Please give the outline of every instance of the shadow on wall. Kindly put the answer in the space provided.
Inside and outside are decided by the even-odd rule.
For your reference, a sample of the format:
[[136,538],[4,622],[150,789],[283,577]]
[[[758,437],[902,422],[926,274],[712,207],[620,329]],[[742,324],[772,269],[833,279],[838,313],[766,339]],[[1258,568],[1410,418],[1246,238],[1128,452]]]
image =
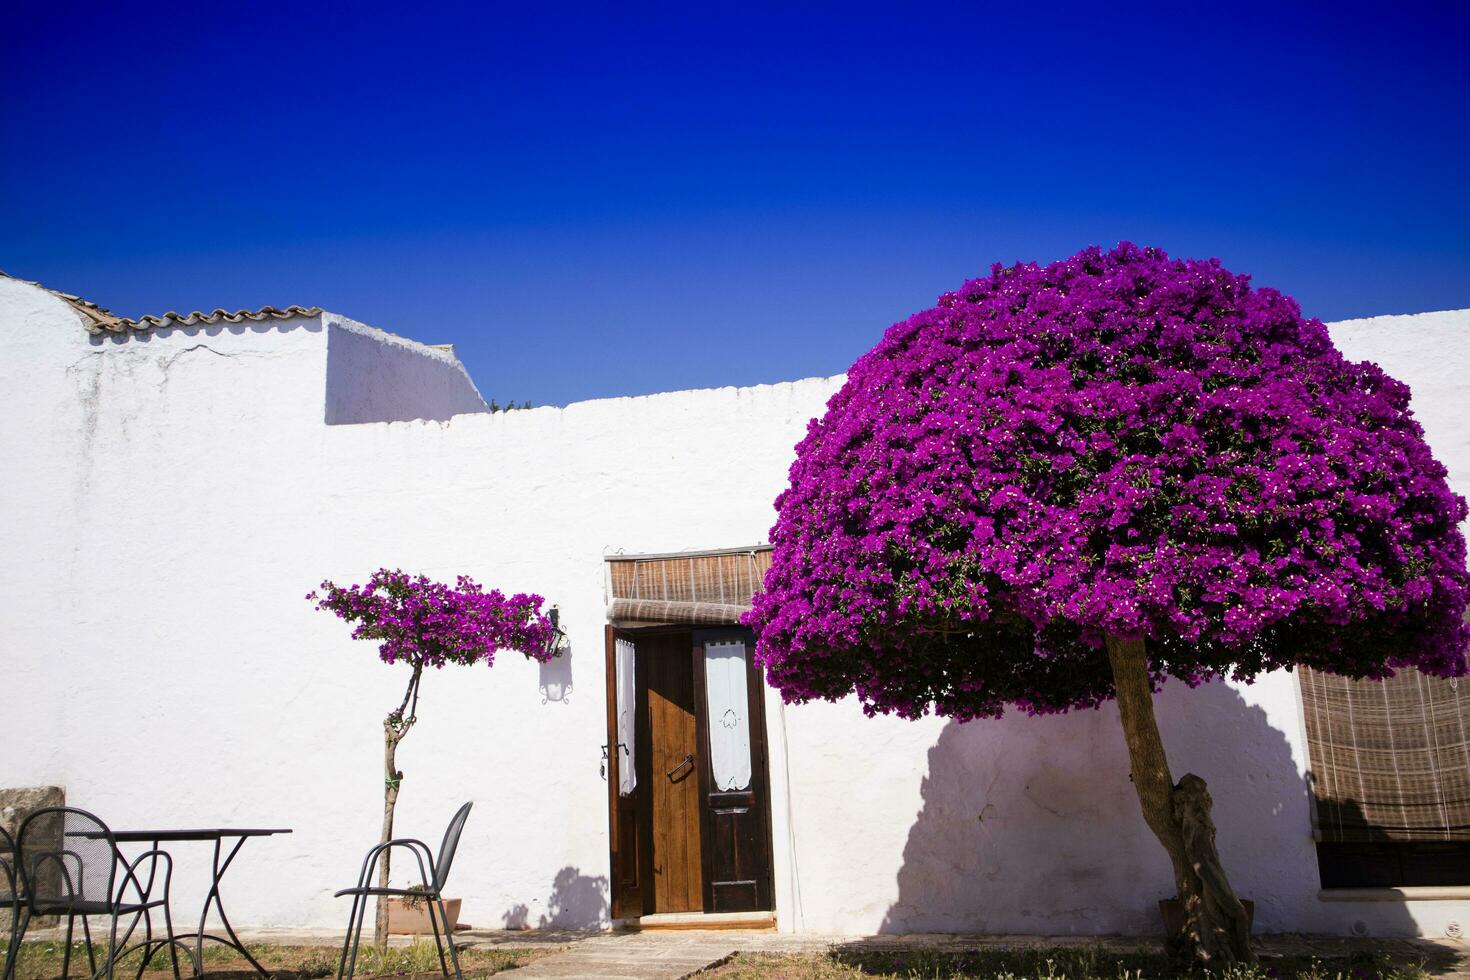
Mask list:
[[[922,806],[907,840],[897,880],[898,894],[879,930],[884,933],[1162,934],[1157,902],[1174,894],[1172,872],[1165,852],[1145,826],[1128,773],[1127,755],[1115,706],[1042,718],[1012,714],[998,720],[947,724],[928,754],[928,773],[921,786]],[[1238,894],[1256,901],[1256,931],[1272,932],[1298,927],[1317,900],[1318,872],[1311,835],[1308,792],[1284,735],[1269,723],[1264,709],[1245,702],[1228,684],[1216,682],[1193,689],[1170,682],[1155,702],[1174,778],[1193,771],[1207,780],[1214,799],[1219,851]]]
[[516,930],[537,928],[572,929],[597,928],[607,921],[609,910],[609,882],[606,876],[591,876],[582,874],[578,868],[569,866],[561,869],[554,878],[551,892],[545,904],[546,911],[532,921],[528,906],[519,903],[502,915],[505,928]]
[[543,704],[554,703],[569,703],[573,688],[572,663],[572,649],[568,645],[558,655],[548,662],[538,663],[538,688]]
[[147,345],[156,341],[166,341],[176,335],[187,338],[212,338],[227,334],[233,335],[279,333],[300,329],[319,334],[323,329],[318,310],[316,314],[304,313],[286,318],[245,322],[219,322],[187,325],[174,323],[140,330],[127,330],[89,335],[89,344],[94,347],[104,346]]

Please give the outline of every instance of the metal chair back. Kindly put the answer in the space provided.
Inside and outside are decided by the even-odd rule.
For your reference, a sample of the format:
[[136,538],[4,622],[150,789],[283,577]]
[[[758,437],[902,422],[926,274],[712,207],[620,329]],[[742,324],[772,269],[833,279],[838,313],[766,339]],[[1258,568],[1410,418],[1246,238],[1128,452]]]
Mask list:
[[7,980],[13,975],[21,925],[20,895],[21,891],[17,877],[18,858],[14,840],[5,828],[0,826],[0,904],[5,905],[9,920],[3,956],[0,960],[0,978]]
[[462,805],[451,820],[444,836],[435,865],[434,890],[441,894],[449,874],[463,829],[473,805],[471,801]]
[[89,812],[69,807],[49,807],[35,810],[21,824],[17,837],[20,885],[31,909],[66,907],[78,902],[97,903],[110,906],[114,900],[117,847],[111,832],[101,820]]
[[14,838],[0,825],[0,902],[11,900],[19,893],[16,847]]

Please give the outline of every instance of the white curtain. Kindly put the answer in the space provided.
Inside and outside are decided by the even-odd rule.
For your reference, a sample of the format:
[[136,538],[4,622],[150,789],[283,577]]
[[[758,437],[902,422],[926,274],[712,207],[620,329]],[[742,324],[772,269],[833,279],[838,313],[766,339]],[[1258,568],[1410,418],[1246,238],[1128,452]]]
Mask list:
[[711,765],[714,783],[719,791],[736,791],[750,788],[752,773],[746,651],[744,641],[737,640],[705,644],[706,683]]
[[620,638],[615,641],[617,732],[618,745],[610,746],[610,753],[616,757],[619,780],[619,796],[629,796],[636,788],[635,749],[635,647],[632,641]]

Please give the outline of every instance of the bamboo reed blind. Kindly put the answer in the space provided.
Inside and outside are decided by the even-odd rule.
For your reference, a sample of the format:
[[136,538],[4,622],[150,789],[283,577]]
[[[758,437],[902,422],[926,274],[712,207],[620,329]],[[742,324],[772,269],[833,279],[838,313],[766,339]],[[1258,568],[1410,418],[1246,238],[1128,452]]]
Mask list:
[[750,609],[752,596],[759,590],[772,559],[769,545],[749,548],[668,555],[609,556],[607,560],[608,619],[615,623],[672,623],[698,625],[723,625],[739,623],[739,616]]
[[1332,842],[1470,840],[1470,746],[1466,720],[1470,710],[1470,678],[1451,680],[1430,677],[1409,669],[1386,681],[1357,681],[1298,667],[1303,700],[1315,825],[1320,840]]

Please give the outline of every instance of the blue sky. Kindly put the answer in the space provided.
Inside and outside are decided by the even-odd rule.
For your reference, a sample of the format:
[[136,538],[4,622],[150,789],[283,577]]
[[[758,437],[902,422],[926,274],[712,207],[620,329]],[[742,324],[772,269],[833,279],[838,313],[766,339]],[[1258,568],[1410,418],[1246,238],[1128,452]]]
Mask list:
[[1061,258],[1088,244],[1130,239],[1180,255],[1211,256],[1289,293],[1322,319],[1470,306],[1470,4],[1280,5],[801,5],[321,5],[80,5],[22,0],[9,16],[0,75],[0,269],[86,296],[123,314],[312,303],[426,342],[454,342],[486,396],[555,405],[585,398],[839,373],[895,322],[997,261]]

